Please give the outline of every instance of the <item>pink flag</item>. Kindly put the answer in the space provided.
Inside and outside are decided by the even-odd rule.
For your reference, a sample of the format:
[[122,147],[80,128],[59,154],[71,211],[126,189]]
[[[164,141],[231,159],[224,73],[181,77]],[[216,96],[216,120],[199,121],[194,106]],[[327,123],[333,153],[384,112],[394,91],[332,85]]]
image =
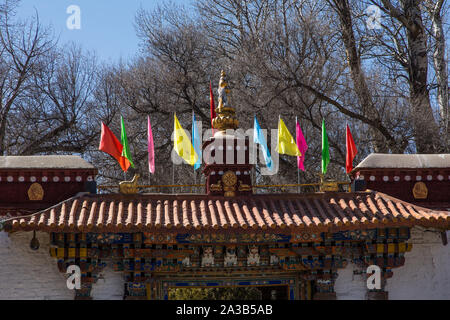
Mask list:
[[298,148],[301,153],[301,156],[297,156],[297,162],[298,168],[302,170],[303,171],[305,171],[303,162],[304,162],[305,157],[305,153],[308,148],[306,141],[304,137],[298,121],[296,121],[296,141]]
[[151,127],[150,118],[148,115],[148,154],[149,170],[152,175],[155,171],[155,163],[154,148],[153,137]]

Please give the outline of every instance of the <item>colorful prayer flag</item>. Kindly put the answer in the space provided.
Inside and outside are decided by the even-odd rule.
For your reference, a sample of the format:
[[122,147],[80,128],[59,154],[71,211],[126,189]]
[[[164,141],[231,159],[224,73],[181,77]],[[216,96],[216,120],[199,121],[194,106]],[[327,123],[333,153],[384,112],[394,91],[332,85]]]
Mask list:
[[327,167],[330,161],[329,147],[328,140],[325,127],[325,122],[323,118],[322,125],[322,174],[326,174],[327,170]]
[[148,115],[148,159],[149,169],[150,173],[154,174],[155,172],[155,158],[154,147],[153,136],[151,126],[150,118]]
[[347,123],[346,130],[346,172],[349,173],[353,168],[353,160],[355,157],[357,153],[357,149],[351,134],[348,124]]
[[181,158],[187,163],[192,166],[197,162],[198,156],[190,140],[185,131],[180,124],[175,114],[174,117],[174,149]]
[[122,156],[124,156],[130,163],[132,167],[133,168],[134,168],[134,164],[131,158],[131,154],[129,148],[127,137],[125,129],[124,121],[122,115],[121,117],[121,142],[123,146],[122,152]]
[[307,144],[301,129],[298,121],[296,121],[296,140],[297,146],[301,154],[301,156],[297,156],[297,165],[300,170],[305,171],[304,166],[305,153],[308,148]]
[[279,154],[285,154],[293,156],[300,156],[302,155],[294,139],[288,130],[286,126],[281,118],[279,118],[278,129],[278,142],[276,150]]
[[196,124],[196,121],[194,111],[192,114],[192,141],[194,149],[198,156],[198,160],[197,161],[194,165],[194,170],[197,170],[201,165],[202,154],[201,143],[201,138],[199,134],[198,128]]
[[122,145],[110,129],[102,122],[101,133],[101,138],[100,142],[99,149],[100,150],[111,155],[115,159],[117,160],[123,171],[127,171],[130,166],[130,162],[124,157],[122,155],[123,146]]
[[263,156],[267,167],[271,170],[272,168],[272,161],[270,153],[267,145],[266,140],[259,124],[255,115],[254,120],[254,136],[253,134],[254,143],[261,145],[263,153]]

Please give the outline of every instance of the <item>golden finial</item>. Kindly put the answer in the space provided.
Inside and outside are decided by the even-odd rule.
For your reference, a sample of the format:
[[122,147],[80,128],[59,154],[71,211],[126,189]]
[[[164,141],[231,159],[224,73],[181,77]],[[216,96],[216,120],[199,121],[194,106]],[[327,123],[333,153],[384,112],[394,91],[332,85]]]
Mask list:
[[226,80],[226,75],[224,71],[222,69],[221,74],[221,76],[219,82],[218,95],[219,93],[218,102],[218,111],[221,112],[223,107],[227,107],[228,105],[228,101],[227,97],[230,93],[230,89],[228,88],[228,84]]
[[137,194],[138,192],[138,180],[140,176],[139,174],[135,174],[132,180],[130,181],[121,181],[119,184],[119,192],[123,194]]
[[238,126],[238,120],[236,119],[235,110],[231,105],[231,91],[228,85],[226,77],[226,73],[222,69],[221,76],[219,81],[218,96],[218,106],[216,109],[217,116],[213,120],[213,127],[222,131],[229,129],[236,129]]

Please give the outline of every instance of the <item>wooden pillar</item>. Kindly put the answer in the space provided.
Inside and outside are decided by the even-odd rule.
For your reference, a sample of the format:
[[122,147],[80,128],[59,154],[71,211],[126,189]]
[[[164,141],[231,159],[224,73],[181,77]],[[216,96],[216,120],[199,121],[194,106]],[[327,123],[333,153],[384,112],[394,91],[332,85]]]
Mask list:
[[298,296],[299,300],[306,300],[306,283],[303,279],[299,278],[298,281]]
[[161,300],[161,298],[159,294],[159,290],[158,285],[159,287],[159,282],[152,278],[146,283],[147,299],[150,300]]
[[386,291],[368,291],[367,296],[367,300],[388,300],[388,292]]
[[379,290],[371,290],[367,291],[367,300],[388,300],[388,291],[385,291],[386,282],[386,278],[382,277],[381,282],[381,289]]
[[306,283],[306,300],[312,300],[312,282],[311,280],[307,280]]

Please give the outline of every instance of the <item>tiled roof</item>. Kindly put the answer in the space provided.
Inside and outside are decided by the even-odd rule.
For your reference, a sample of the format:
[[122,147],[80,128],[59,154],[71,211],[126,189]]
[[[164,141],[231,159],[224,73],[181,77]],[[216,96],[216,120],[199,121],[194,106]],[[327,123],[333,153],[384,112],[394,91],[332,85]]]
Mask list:
[[332,192],[308,194],[256,194],[251,196],[228,198],[189,194],[174,195],[168,194],[141,194],[128,196],[117,194],[85,194],[67,200],[46,210],[24,217],[11,219],[6,222],[5,229],[12,232],[22,230],[38,230],[56,232],[113,232],[168,231],[229,229],[236,230],[276,230],[282,228],[289,228],[294,230],[309,229],[328,231],[364,228],[422,225],[450,229],[450,212],[432,210],[413,205],[378,192],[370,191],[354,193]]

